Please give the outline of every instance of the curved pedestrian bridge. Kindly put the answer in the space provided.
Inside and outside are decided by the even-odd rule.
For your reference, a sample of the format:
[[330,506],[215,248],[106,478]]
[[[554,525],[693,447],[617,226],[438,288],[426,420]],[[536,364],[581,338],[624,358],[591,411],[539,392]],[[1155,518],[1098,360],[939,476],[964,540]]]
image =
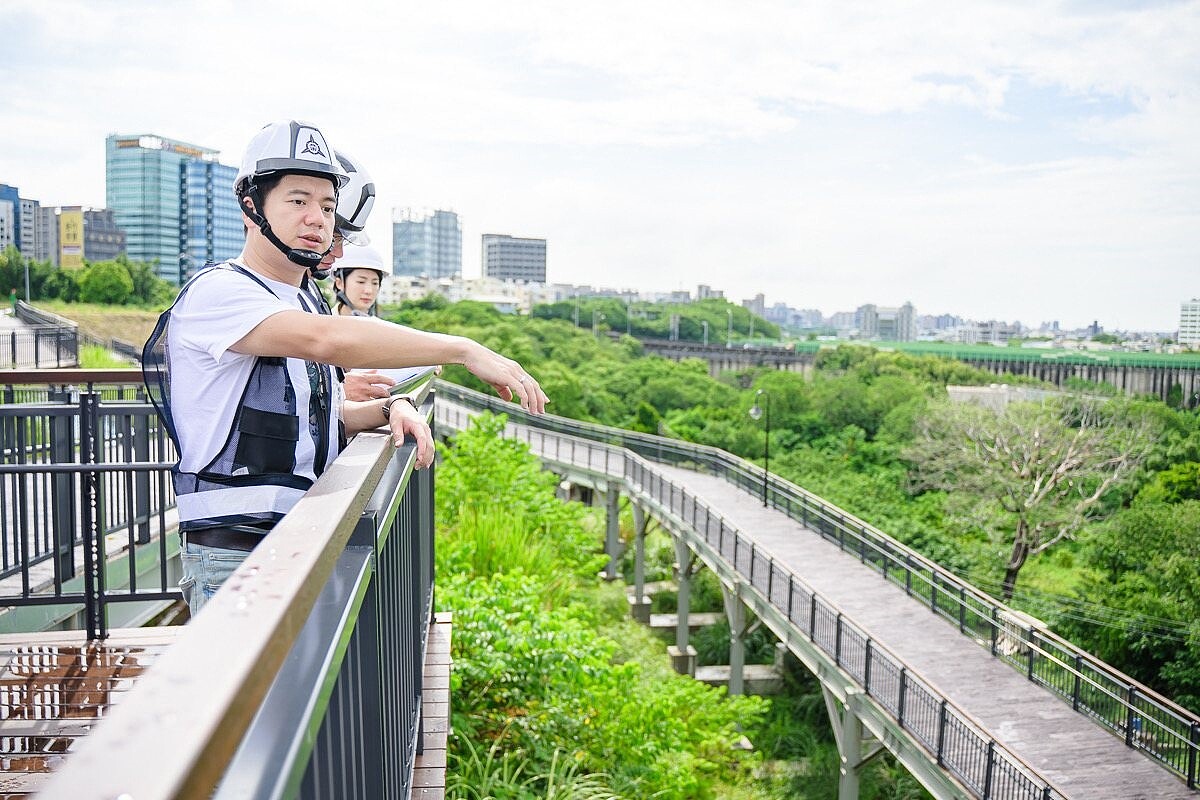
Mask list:
[[[609,509],[609,546],[616,546],[616,498],[623,493],[633,501],[638,537],[644,536],[644,516],[651,515],[676,538],[680,565],[697,559],[721,578],[736,651],[746,612],[758,617],[821,680],[844,762],[841,798],[857,797],[856,769],[882,747],[890,751],[937,797],[1117,799],[1171,800],[1195,797],[1198,719],[946,572],[857,519],[773,475],[765,485],[762,471],[719,450],[555,418],[534,418],[486,396],[443,384],[434,410],[439,427],[461,430],[475,412],[487,408],[509,414],[506,434],[524,441],[551,469],[601,492]],[[674,654],[686,646],[686,594],[681,590],[680,635]],[[689,570],[678,570],[682,584]]]
[[[101,400],[89,387],[77,400],[23,401],[0,409],[3,450],[13,461],[0,466],[0,490],[10,499],[3,515],[12,609],[86,608],[88,654],[107,641],[99,657],[81,661],[84,634],[52,651],[31,639],[0,640],[13,654],[3,687],[19,711],[4,720],[29,756],[29,776],[42,764],[55,774],[24,784],[45,797],[441,797],[431,784],[444,768],[447,694],[444,623],[432,619],[432,471],[413,472],[412,446],[393,452],[388,436],[360,435],[193,622],[131,656],[130,628],[107,629],[118,609],[174,599],[166,474],[173,460],[142,401]],[[515,405],[442,382],[422,406],[443,434],[464,428],[482,410],[508,414],[507,435],[520,439],[568,482],[590,488],[607,509],[607,577],[616,577],[620,498],[633,504],[635,563],[632,612],[647,612],[642,550],[651,523],[675,541],[679,610],[673,658],[679,671],[694,671],[695,653],[689,645],[689,585],[696,569],[707,568],[720,578],[731,632],[730,692],[743,689],[743,636],[760,622],[820,681],[843,762],[839,800],[856,799],[858,768],[886,749],[937,798],[1170,800],[1195,797],[1200,720],[864,523],[795,486],[717,449],[552,417],[529,417]],[[80,704],[89,714],[49,723]],[[21,766],[11,757],[0,776]]]

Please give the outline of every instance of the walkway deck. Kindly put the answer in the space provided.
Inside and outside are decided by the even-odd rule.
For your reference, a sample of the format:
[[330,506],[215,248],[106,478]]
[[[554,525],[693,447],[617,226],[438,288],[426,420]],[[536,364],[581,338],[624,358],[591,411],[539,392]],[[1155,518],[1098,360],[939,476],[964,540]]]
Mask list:
[[786,564],[818,593],[841,608],[845,614],[986,727],[990,734],[1075,800],[1196,800],[1198,795],[1144,755],[1126,747],[1122,741],[1074,711],[1063,700],[1035,684],[930,612],[928,607],[816,534],[779,512],[763,507],[760,499],[718,478],[659,464],[663,476],[701,498],[779,562]]

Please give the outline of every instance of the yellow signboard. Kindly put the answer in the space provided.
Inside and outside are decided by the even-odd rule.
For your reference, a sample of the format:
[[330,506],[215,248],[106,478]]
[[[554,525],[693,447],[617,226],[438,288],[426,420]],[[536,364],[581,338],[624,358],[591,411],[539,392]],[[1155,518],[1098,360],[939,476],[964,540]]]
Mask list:
[[82,211],[72,211],[64,210],[59,215],[60,267],[70,269],[78,269],[83,267],[84,261],[84,236]]

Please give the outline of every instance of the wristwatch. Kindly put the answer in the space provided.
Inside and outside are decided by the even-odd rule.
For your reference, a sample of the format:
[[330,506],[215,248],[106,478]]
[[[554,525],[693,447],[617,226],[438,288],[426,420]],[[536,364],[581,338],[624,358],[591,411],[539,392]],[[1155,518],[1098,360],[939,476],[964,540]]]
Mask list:
[[381,410],[385,420],[390,420],[390,411],[392,404],[399,400],[404,400],[411,404],[413,408],[419,410],[419,407],[413,397],[409,395],[395,395],[386,399],[382,405]]

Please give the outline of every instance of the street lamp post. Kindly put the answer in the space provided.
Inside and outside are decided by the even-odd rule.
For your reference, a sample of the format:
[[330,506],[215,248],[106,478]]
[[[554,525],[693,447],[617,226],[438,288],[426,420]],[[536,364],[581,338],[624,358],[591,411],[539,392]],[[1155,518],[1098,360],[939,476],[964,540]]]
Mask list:
[[727,349],[732,347],[733,314],[732,309],[727,309],[728,322],[727,337],[727,341],[726,345]]
[[[767,508],[768,502],[769,450],[770,418],[770,395],[760,388],[755,395],[755,403],[749,410],[749,416],[755,420],[763,417],[765,430],[764,451],[764,465],[762,489],[762,498],[763,506]],[[763,407],[759,406],[758,399],[761,395],[763,399]]]
[[709,324],[707,320],[702,320],[703,332],[703,343],[707,348],[709,341]]

